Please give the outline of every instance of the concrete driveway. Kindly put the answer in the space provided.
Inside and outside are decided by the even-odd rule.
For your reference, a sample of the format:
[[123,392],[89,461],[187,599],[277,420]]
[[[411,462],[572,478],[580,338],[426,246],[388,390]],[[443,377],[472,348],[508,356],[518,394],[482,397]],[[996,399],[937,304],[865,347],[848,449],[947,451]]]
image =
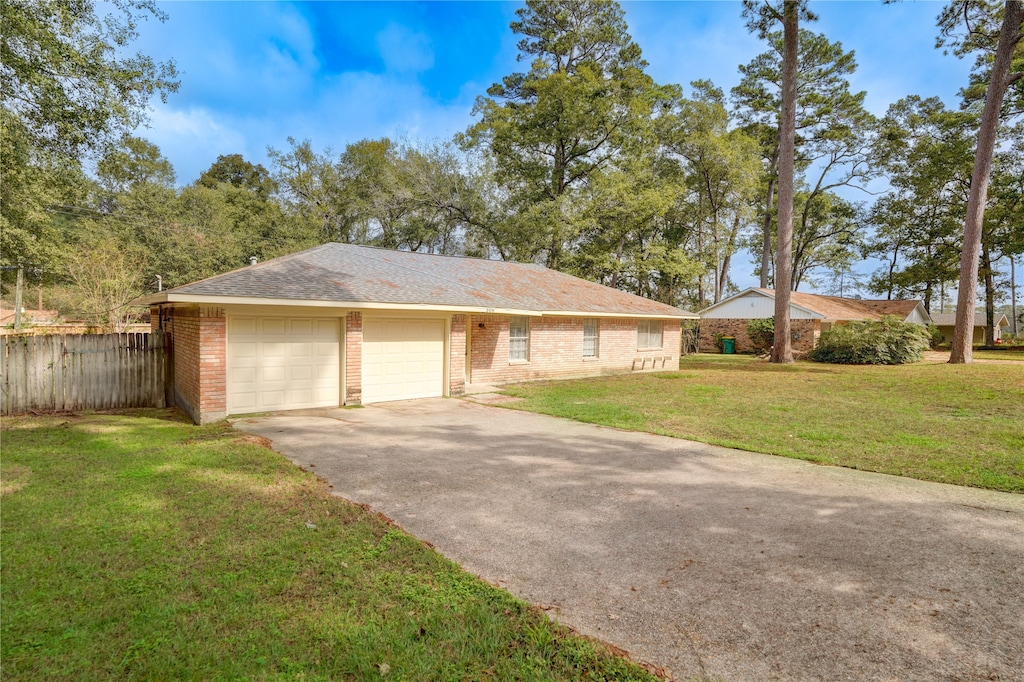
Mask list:
[[646,434],[627,432],[457,400],[436,399],[243,420],[236,427],[271,439],[275,449],[326,478],[344,498],[370,505],[469,570],[546,609],[561,622],[629,651],[637,659],[667,668],[676,679],[771,680],[1024,680],[1024,497],[815,465]]

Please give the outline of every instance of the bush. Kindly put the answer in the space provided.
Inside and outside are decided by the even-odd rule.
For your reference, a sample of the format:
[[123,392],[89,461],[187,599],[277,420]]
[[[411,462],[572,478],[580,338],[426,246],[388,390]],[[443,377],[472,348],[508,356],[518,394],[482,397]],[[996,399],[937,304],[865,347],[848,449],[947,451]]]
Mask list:
[[930,347],[931,334],[925,326],[900,321],[897,317],[888,316],[879,321],[854,322],[847,325],[837,325],[822,333],[817,345],[810,354],[810,358],[816,361],[837,364],[904,364],[920,360],[922,352]]
[[929,325],[927,328],[930,336],[929,344],[931,349],[935,349],[941,346],[945,341],[944,336],[937,326],[933,325]]
[[774,317],[770,318],[752,319],[748,322],[747,329],[747,333],[752,343],[755,350],[764,353],[769,352],[773,345],[774,341]]

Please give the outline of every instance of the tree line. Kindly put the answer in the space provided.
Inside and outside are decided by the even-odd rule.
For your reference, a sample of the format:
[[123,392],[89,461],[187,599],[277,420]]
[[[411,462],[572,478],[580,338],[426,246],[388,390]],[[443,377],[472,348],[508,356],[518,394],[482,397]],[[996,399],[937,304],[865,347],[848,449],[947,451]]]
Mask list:
[[[508,75],[477,98],[472,126],[450,140],[434,143],[386,139],[354,141],[341,150],[318,148],[313,141],[289,139],[286,148],[268,150],[268,168],[235,155],[220,156],[197,180],[179,187],[172,166],[154,144],[133,135],[148,100],[177,89],[175,66],[124,54],[142,17],[164,18],[155,3],[117,0],[112,16],[100,17],[90,2],[13,0],[4,4],[0,257],[5,265],[25,264],[45,286],[49,305],[116,326],[128,319],[127,301],[157,285],[174,286],[328,241],[532,262],[675,305],[699,310],[731,294],[736,270],[751,271],[765,288],[783,282],[841,295],[859,289],[887,298],[917,297],[935,312],[958,282],[978,139],[1001,25],[1016,20],[1020,2],[955,0],[937,18],[940,45],[977,61],[956,109],[935,98],[909,94],[878,118],[864,108],[865,93],[850,86],[857,64],[854,51],[806,27],[813,18],[803,2],[747,0],[748,25],[764,40],[764,52],[739,67],[741,82],[728,93],[705,79],[682,85],[655,83],[616,3],[602,0],[528,0],[511,25],[525,69]],[[1024,137],[1022,133],[1024,50],[1019,35],[1011,53],[1005,98],[1001,99],[976,263],[987,306],[993,308],[1010,258],[1024,252]],[[802,25],[791,24],[792,143],[785,146],[782,122],[786,46],[785,12],[801,11]],[[780,270],[779,217],[786,194],[786,277]],[[874,273],[858,270],[867,257],[883,263]],[[785,184],[779,171],[788,165],[793,171]]]

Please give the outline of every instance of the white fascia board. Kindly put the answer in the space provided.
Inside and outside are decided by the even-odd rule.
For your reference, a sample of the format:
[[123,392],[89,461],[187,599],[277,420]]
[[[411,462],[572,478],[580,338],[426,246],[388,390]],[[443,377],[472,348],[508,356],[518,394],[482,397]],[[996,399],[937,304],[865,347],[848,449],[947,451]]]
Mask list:
[[542,311],[542,316],[559,317],[621,318],[665,319],[676,319],[680,320],[691,319],[700,319],[698,315],[694,314],[689,315],[681,314],[661,314],[639,313],[595,312],[573,311]]
[[407,303],[387,303],[264,298],[252,297],[221,296],[178,294],[171,292],[163,292],[135,299],[131,304],[141,306],[165,304],[218,305],[229,306],[248,305],[326,308],[342,308],[354,310],[411,311],[422,311],[509,315],[537,317],[546,316],[671,319],[700,319],[697,315],[689,316],[685,315],[567,311],[541,311],[518,309]]
[[542,313],[538,311],[501,308],[488,308],[477,306],[463,306],[409,303],[387,303],[264,298],[254,297],[224,296],[177,294],[170,292],[163,292],[133,300],[130,305],[146,306],[161,304],[183,304],[213,306],[226,306],[249,305],[294,307],[331,308],[342,308],[354,310],[417,311],[425,311],[467,313],[489,313],[539,317]]

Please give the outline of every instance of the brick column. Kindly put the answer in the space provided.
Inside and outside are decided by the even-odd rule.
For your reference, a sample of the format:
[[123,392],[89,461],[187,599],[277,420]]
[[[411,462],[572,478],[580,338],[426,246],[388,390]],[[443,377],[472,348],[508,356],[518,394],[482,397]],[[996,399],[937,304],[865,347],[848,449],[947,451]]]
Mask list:
[[464,395],[465,390],[465,382],[466,374],[465,370],[466,332],[467,315],[457,314],[452,316],[450,325],[449,358],[449,395],[454,396]]
[[193,306],[175,308],[170,317],[167,331],[172,334],[173,352],[174,402],[197,423],[204,424],[223,419],[226,415],[226,320],[223,309]]
[[223,308],[200,308],[199,323],[199,331],[200,395],[199,400],[200,422],[204,424],[220,420],[227,416],[226,397],[226,318]]
[[357,405],[361,404],[362,317],[360,312],[349,312],[346,317],[345,334],[345,405]]

